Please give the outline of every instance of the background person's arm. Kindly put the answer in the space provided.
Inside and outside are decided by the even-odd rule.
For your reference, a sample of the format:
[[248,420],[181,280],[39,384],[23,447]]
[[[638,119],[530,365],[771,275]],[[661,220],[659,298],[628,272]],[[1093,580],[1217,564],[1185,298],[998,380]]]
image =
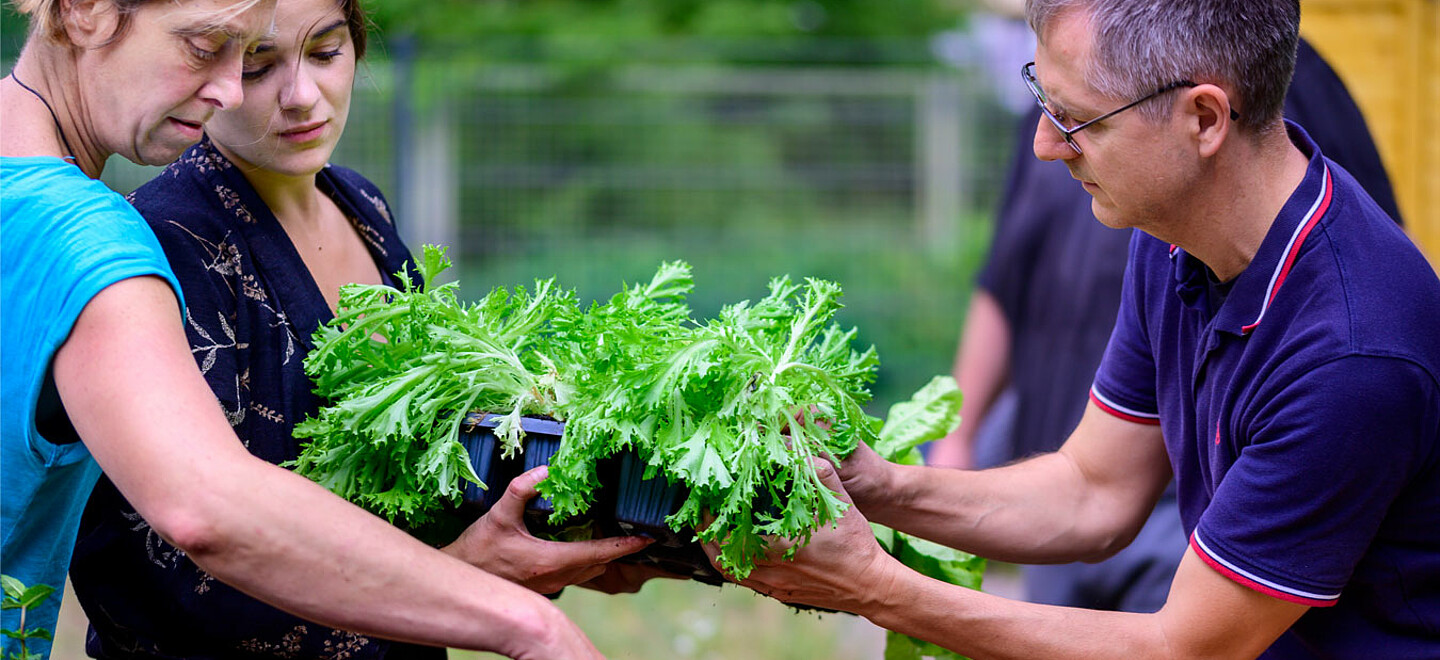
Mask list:
[[972,294],[957,351],[952,373],[965,397],[961,413],[961,424],[955,431],[935,443],[930,449],[927,463],[932,466],[969,469],[975,466],[975,434],[1008,381],[1011,344],[1009,324],[998,301],[986,289],[977,287]]
[[542,596],[432,549],[302,477],[253,456],[239,443],[191,358],[173,290],[160,278],[138,277],[110,285],[88,303],[52,364],[54,379],[72,423],[101,467],[154,529],[212,575],[268,603],[323,624],[399,640],[497,652],[516,658],[599,658],[582,632]]

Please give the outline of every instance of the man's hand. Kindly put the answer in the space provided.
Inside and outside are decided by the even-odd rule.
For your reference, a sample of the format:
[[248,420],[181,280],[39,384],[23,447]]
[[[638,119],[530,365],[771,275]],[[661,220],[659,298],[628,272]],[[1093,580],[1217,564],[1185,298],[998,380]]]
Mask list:
[[[795,543],[791,539],[769,538],[770,546],[765,557],[757,558],[754,569],[748,577],[737,583],[787,603],[796,603],[864,614],[869,604],[884,601],[895,570],[905,570],[880,547],[866,519],[855,506],[835,469],[828,461],[814,459],[815,468],[823,483],[838,494],[841,500],[852,505],[834,526],[817,530],[806,545],[790,560],[783,559],[783,554]],[[713,564],[721,570],[717,562],[719,547],[715,542],[702,546]],[[884,462],[872,453],[875,461]]]
[[539,539],[530,534],[524,524],[525,503],[538,495],[535,486],[547,476],[549,468],[542,466],[526,472],[512,480],[503,495],[487,513],[472,525],[453,543],[442,550],[475,566],[540,593],[553,593],[569,585],[588,581],[603,575],[609,562],[642,549],[654,540],[641,537],[618,537],[576,542],[558,542]]
[[894,506],[891,479],[892,468],[896,466],[878,455],[870,446],[861,441],[853,453],[843,461],[839,463],[838,480],[844,489],[835,489],[843,495],[848,494],[849,499],[863,510],[868,510],[875,506]]

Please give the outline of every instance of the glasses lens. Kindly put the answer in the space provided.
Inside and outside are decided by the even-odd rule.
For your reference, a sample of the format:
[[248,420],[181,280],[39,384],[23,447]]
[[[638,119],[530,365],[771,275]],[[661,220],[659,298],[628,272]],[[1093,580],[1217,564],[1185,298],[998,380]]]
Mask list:
[[1037,80],[1034,75],[1034,62],[1025,65],[1022,69],[1022,77],[1025,83],[1036,99],[1042,107],[1046,106],[1048,102],[1043,91],[1040,87]]
[[1083,153],[1081,149],[1074,139],[1071,133],[1049,108],[1047,99],[1037,80],[1034,75],[1034,63],[1032,62],[1022,67],[1022,78],[1036,100],[1043,114],[1046,118],[1062,136],[1066,143],[1078,154]]

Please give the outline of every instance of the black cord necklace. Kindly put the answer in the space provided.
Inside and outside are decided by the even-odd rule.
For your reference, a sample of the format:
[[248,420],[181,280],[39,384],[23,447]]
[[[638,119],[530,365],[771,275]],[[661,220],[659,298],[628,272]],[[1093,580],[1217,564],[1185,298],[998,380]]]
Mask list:
[[73,163],[77,160],[74,155],[75,151],[71,146],[65,136],[57,115],[49,103],[39,92],[27,85],[18,77],[17,72],[12,70],[10,76],[17,84],[40,100],[49,112],[58,134],[69,155],[63,157]]

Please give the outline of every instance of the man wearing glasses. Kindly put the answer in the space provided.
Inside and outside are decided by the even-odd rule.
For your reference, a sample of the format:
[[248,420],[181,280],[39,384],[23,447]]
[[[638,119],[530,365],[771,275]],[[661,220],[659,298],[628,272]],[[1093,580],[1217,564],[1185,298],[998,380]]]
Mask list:
[[[971,293],[953,372],[966,396],[962,426],[929,449],[927,464],[968,469],[992,467],[1058,449],[1079,421],[1118,311],[1131,231],[1104,227],[1092,215],[1090,195],[1074,182],[1064,162],[1036,160],[1031,139],[1017,141],[989,250]],[[1188,543],[1173,490],[1168,488],[1135,538],[1124,550],[1103,562],[1021,566],[1025,600],[1038,603],[1134,612],[1155,612],[1165,603],[1175,571]],[[1391,186],[1361,112],[1335,72],[1302,37],[1297,50],[1294,76],[1285,97],[1283,116],[1301,125],[1327,157],[1351,174],[1390,217],[1400,220]],[[1016,131],[1032,137],[1037,123],[1046,121],[1038,96]]]
[[[862,447],[836,471],[820,466],[826,480],[857,503],[836,528],[816,535],[793,561],[766,562],[743,583],[784,600],[853,611],[884,627],[929,640],[973,657],[1347,657],[1440,658],[1440,303],[1440,282],[1416,248],[1345,171],[1324,157],[1302,129],[1281,119],[1281,104],[1293,70],[1299,19],[1296,0],[1031,0],[1026,13],[1039,38],[1035,64],[1022,74],[1045,109],[1033,142],[1038,158],[1062,161],[1091,196],[1094,215],[1107,226],[1135,228],[1119,315],[1080,424],[1060,451],[1002,468],[977,472],[894,466]],[[1163,608],[1150,615],[1023,604],[929,580],[897,564],[874,544],[867,519],[996,559],[1026,563],[1104,559],[1129,543],[1173,475],[1189,544]]]

